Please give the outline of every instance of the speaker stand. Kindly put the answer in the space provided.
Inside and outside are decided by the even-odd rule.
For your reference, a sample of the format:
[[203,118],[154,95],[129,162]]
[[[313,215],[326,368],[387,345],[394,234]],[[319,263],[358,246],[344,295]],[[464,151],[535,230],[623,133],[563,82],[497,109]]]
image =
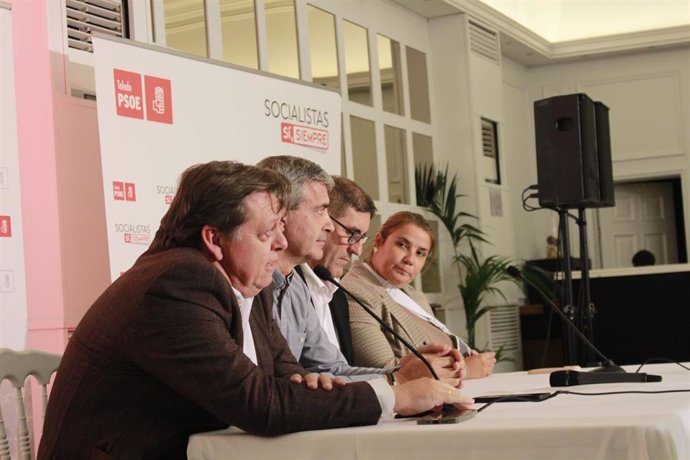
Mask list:
[[[562,282],[563,290],[562,301],[564,313],[587,338],[593,343],[593,325],[592,321],[595,309],[591,301],[587,232],[586,211],[584,207],[578,208],[578,216],[575,220],[578,226],[580,246],[580,270],[581,274],[580,283],[580,293],[577,305],[573,301],[573,292],[570,235],[568,222],[569,212],[567,207],[558,207],[554,209],[559,213],[559,224],[563,263],[563,277]],[[597,365],[591,351],[583,344],[579,347],[580,342],[573,331],[564,325],[563,331],[564,339],[566,364],[579,364],[585,366]]]
[[[563,207],[557,207],[556,209],[559,215],[559,236],[561,243],[563,262],[563,285],[562,308],[563,312],[571,321],[576,322],[576,308],[573,302],[570,239],[568,220],[569,213],[567,208]],[[566,364],[571,365],[578,364],[576,349],[575,344],[577,343],[575,333],[566,324],[562,324],[562,328],[564,339]]]
[[[579,317],[576,324],[583,334],[593,343],[593,316],[595,312],[595,308],[591,300],[589,269],[589,260],[587,230],[586,211],[583,206],[578,209],[578,217],[577,222],[579,230],[581,269],[580,291],[581,295],[578,297],[579,313]],[[583,344],[580,359],[581,364],[588,365],[597,359],[591,350]]]

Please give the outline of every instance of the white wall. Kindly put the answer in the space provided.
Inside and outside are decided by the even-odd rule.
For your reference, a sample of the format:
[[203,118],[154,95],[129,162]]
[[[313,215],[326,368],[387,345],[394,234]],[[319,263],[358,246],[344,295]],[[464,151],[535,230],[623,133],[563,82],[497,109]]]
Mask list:
[[[518,149],[519,159],[508,172],[516,190],[537,182],[532,103],[536,100],[560,94],[583,92],[609,106],[610,114],[614,181],[657,177],[680,176],[683,186],[686,229],[690,212],[690,194],[687,183],[690,152],[690,83],[690,48],[675,50],[651,51],[616,57],[600,58],[528,69],[504,58],[504,87],[511,97],[506,98],[506,123],[512,134],[511,142]],[[545,237],[554,231],[554,222],[547,210],[536,213],[517,212],[514,221],[516,240],[523,243],[516,245],[516,256],[528,259],[545,257]],[[579,254],[576,235],[572,237],[575,255]],[[517,195],[513,195],[513,201],[517,203]],[[523,119],[527,115],[528,123]]]
[[529,89],[530,74],[528,69],[504,57],[503,64],[504,121],[503,125],[502,148],[507,181],[511,184],[512,192],[509,198],[513,211],[512,231],[515,244],[515,257],[523,259],[532,259],[545,257],[546,244],[541,234],[535,236],[533,228],[544,229],[549,232],[553,231],[552,227],[556,222],[548,211],[526,213],[522,208],[521,192],[528,186],[537,182],[536,161],[534,146],[534,127]]
[[[448,164],[450,173],[458,172],[459,180],[459,193],[465,195],[459,199],[459,210],[476,215],[477,220],[464,220],[484,231],[490,244],[481,244],[480,248],[485,258],[493,253],[511,257],[516,251],[512,227],[514,207],[510,197],[514,194],[514,187],[505,173],[507,167],[503,159],[500,184],[490,184],[485,181],[484,161],[482,148],[481,119],[486,118],[498,123],[499,139],[510,133],[504,132],[503,74],[501,64],[471,53],[469,44],[468,21],[467,15],[452,15],[431,20],[429,25],[432,46],[433,82],[436,97],[434,118],[436,124],[435,153],[437,163],[442,166]],[[444,290],[438,302],[444,305],[444,319],[450,328],[464,335],[466,323],[458,288],[458,275],[453,264],[450,238],[441,231],[440,265],[445,269],[442,274]],[[501,288],[506,296],[486,296],[485,305],[499,305],[517,302],[523,293],[511,283],[503,283]],[[476,345],[482,349],[490,340],[489,314],[478,322],[476,329]],[[502,362],[501,370],[518,370],[522,359],[519,351],[509,353],[515,362]],[[491,194],[500,201],[500,212],[492,212]],[[502,143],[499,147],[499,156],[510,155]]]
[[[459,193],[468,196],[460,199],[460,204],[466,212],[477,214],[475,165],[473,151],[472,112],[471,107],[470,76],[468,72],[469,50],[465,29],[467,18],[463,15],[455,15],[429,20],[429,26],[431,45],[431,85],[433,89],[435,110],[432,114],[435,126],[434,153],[437,164],[443,166],[447,164],[450,172],[457,172],[459,177]],[[442,279],[443,293],[432,300],[447,308],[444,319],[451,330],[460,332],[465,330],[465,320],[463,312],[460,308],[462,303],[457,287],[458,275],[453,265],[450,236],[444,231],[439,231],[439,248],[448,248],[439,252],[439,264],[442,269]]]

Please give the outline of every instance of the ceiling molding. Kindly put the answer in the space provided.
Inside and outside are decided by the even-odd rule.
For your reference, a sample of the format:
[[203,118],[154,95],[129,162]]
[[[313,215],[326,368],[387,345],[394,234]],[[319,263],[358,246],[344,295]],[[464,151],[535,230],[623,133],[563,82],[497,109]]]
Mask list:
[[551,56],[556,59],[560,58],[571,57],[575,55],[607,53],[651,48],[670,47],[681,45],[690,45],[690,26],[680,26],[668,28],[622,34],[556,43],[551,45]]
[[558,61],[644,50],[651,48],[690,46],[690,26],[682,26],[584,39],[553,43],[549,41],[522,25],[478,0],[392,0],[392,1],[429,19],[448,15],[464,13],[494,29],[501,34],[502,53],[524,65],[531,66],[552,64]]

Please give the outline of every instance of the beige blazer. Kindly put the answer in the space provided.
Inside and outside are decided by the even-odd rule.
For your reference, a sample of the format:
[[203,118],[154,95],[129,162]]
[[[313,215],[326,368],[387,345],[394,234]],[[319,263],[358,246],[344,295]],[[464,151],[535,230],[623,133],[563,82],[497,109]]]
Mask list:
[[[386,289],[363,263],[356,262],[342,280],[342,285],[366,304],[389,326],[416,347],[431,339],[420,325],[422,321],[390,297]],[[385,330],[352,299],[348,299],[350,315],[353,348],[355,365],[369,367],[391,367],[397,365],[399,359],[410,352],[397,338]],[[428,312],[433,315],[432,310],[423,293],[408,285],[402,290]]]

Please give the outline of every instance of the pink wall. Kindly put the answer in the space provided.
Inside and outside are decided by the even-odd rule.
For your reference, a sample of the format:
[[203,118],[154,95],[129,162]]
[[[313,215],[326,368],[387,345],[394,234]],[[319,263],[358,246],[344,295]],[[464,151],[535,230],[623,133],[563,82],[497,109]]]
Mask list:
[[[41,0],[10,0],[12,12],[15,80],[17,139],[20,174],[28,322],[27,347],[62,353],[65,343],[59,214],[54,126],[53,96],[46,10],[46,3]],[[41,403],[34,396],[32,403],[34,442],[39,442],[42,429]],[[36,385],[32,385],[32,393],[36,396],[40,394]]]
[[62,328],[64,317],[59,225],[59,213],[55,153],[53,100],[45,2],[38,0],[16,0],[12,2],[15,80],[17,115],[17,131],[24,230],[25,260],[29,330],[27,340],[27,347],[61,352],[65,343],[54,333]]
[[60,206],[60,225],[64,303],[64,323],[67,328],[75,327],[92,303],[110,283],[109,255],[107,239],[97,113],[95,102],[64,96],[56,96],[54,102],[58,191]]
[[110,282],[96,107],[94,102],[81,100],[63,94],[67,56],[52,50],[49,45],[48,8],[50,0],[13,0],[12,5],[18,148],[19,152],[28,317],[27,347],[62,353],[66,344],[68,330],[74,328],[92,302]]
[[28,320],[27,347],[62,353],[66,342],[66,314],[64,286],[63,227],[61,223],[61,202],[58,169],[59,154],[56,139],[56,111],[52,79],[51,54],[49,47],[47,19],[47,2],[42,0],[13,0],[12,6],[16,104],[17,110],[17,136],[20,166],[21,196],[24,227],[24,243]]

